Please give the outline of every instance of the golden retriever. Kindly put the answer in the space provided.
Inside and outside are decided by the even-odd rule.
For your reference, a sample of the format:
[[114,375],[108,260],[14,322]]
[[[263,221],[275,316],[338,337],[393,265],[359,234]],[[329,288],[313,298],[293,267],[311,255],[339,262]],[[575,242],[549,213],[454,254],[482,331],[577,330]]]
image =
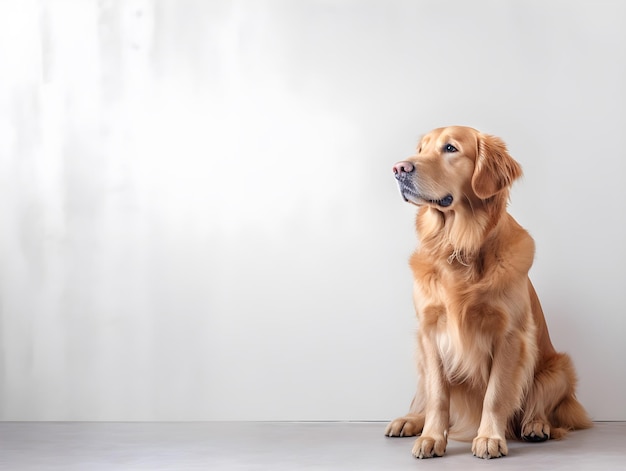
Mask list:
[[551,342],[540,303],[528,276],[534,255],[534,240],[506,211],[510,186],[522,173],[521,167],[509,154],[503,140],[467,127],[454,126],[436,129],[421,138],[415,155],[394,165],[393,170],[403,198],[418,207],[416,226],[420,244],[410,259],[414,280],[414,300],[419,326],[417,334],[419,385],[408,414],[389,423],[384,434],[390,437],[419,435],[411,451],[416,458],[442,456],[446,449],[448,435],[459,440],[472,440],[472,453],[479,458],[496,458],[507,454],[507,438],[521,438],[530,442],[563,437],[570,430],[588,428],[593,424],[575,396],[576,375],[570,357],[556,352]]

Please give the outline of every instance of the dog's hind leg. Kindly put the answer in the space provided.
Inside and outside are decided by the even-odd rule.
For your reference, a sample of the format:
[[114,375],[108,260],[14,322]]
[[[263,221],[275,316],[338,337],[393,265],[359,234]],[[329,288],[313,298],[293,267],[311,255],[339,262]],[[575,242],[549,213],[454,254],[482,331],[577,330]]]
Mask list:
[[417,414],[409,413],[405,416],[397,418],[389,423],[386,428],[385,435],[391,437],[407,437],[419,435],[422,432],[425,420],[424,414]]
[[535,374],[534,381],[527,395],[521,416],[520,431],[521,438],[527,441],[535,442],[561,438],[571,430],[587,428],[593,426],[586,412],[575,396],[576,377],[571,360],[566,354],[558,353],[541,362]]

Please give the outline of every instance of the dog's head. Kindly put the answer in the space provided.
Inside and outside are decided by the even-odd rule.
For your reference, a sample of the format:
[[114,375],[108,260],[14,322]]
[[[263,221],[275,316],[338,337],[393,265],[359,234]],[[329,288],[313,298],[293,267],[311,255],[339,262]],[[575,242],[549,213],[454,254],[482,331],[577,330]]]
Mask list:
[[415,155],[393,165],[393,171],[404,200],[419,206],[427,205],[443,212],[454,210],[460,205],[474,207],[475,203],[484,202],[508,189],[514,180],[522,175],[521,167],[509,154],[503,141],[497,137],[483,134],[473,128],[458,126],[434,129],[421,138]]

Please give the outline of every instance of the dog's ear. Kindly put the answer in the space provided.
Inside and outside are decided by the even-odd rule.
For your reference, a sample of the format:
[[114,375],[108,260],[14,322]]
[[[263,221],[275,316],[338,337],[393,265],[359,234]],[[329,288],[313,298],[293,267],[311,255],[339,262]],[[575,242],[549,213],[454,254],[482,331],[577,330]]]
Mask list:
[[521,167],[508,153],[505,143],[497,137],[489,135],[481,134],[478,137],[478,153],[471,182],[474,193],[481,199],[486,199],[498,193],[511,185],[515,179],[521,177],[522,173]]

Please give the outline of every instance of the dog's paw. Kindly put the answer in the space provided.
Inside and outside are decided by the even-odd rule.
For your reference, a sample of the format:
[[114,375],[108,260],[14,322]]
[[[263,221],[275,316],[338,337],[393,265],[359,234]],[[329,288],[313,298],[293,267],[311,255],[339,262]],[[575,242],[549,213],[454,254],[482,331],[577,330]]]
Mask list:
[[425,436],[421,436],[416,440],[412,450],[413,456],[420,459],[444,456],[447,443],[446,438],[443,436],[436,438]]
[[385,430],[385,435],[391,437],[406,437],[415,436],[421,433],[423,428],[424,422],[423,416],[404,416],[406,417],[401,417],[394,420],[388,424]]
[[533,442],[540,442],[548,440],[550,438],[551,432],[550,425],[546,422],[538,421],[534,421],[523,425],[521,433],[523,440]]
[[474,456],[485,459],[496,458],[507,455],[508,451],[506,440],[502,438],[494,437],[479,437],[474,438],[472,445],[472,452]]

